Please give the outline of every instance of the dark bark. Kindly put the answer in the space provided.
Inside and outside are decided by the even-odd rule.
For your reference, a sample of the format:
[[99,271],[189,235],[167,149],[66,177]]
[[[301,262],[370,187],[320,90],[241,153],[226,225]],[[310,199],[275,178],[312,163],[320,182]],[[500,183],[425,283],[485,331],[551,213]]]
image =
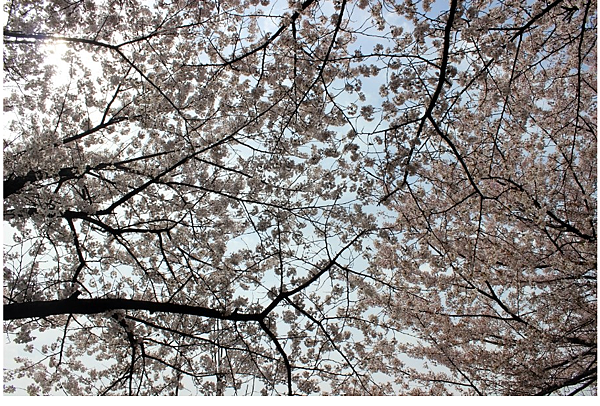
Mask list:
[[[26,175],[18,176],[12,174],[3,180],[4,198],[6,198],[18,192],[28,183],[36,182],[36,181],[53,178],[53,176],[40,171],[30,170]],[[57,175],[61,181],[72,179],[78,176],[74,170],[74,168],[62,168]]]
[[63,300],[40,301],[6,304],[4,306],[4,320],[11,320],[29,318],[38,318],[56,315],[79,314],[96,314],[114,310],[144,310],[152,312],[161,312],[193,315],[233,321],[258,321],[264,317],[259,314],[242,314],[235,312],[230,314],[212,309],[202,307],[170,303],[163,303],[139,300],[106,298],[100,299],[78,299],[71,297]]

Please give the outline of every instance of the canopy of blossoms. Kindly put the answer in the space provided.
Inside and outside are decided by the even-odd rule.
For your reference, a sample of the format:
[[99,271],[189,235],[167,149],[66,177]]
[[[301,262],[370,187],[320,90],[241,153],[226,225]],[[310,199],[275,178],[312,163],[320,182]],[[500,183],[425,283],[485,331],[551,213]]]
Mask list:
[[597,394],[597,154],[596,97],[597,4],[595,0],[154,0],[54,0],[5,1],[3,155],[4,281],[5,393],[92,395],[266,395],[325,394],[372,395],[457,394],[480,395]]

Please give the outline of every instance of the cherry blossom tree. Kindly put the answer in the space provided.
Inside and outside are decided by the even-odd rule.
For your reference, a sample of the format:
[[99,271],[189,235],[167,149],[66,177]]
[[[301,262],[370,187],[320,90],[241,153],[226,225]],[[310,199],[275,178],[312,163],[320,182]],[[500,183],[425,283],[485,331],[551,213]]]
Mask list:
[[597,394],[596,220],[596,2],[580,0],[416,0],[273,1],[269,0],[134,0],[74,1],[17,0],[5,2],[4,53],[4,246],[4,341],[23,349],[14,366],[5,370],[5,393],[24,389],[30,394],[116,395],[237,394],[349,394],[358,395],[444,394],[494,395]]

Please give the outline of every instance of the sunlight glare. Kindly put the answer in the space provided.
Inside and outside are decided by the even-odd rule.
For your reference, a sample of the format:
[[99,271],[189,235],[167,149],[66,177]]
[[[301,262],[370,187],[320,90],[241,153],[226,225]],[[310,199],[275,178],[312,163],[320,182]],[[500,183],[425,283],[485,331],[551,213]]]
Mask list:
[[60,85],[68,83],[71,74],[69,74],[71,65],[68,61],[68,53],[70,48],[68,44],[62,41],[58,41],[50,43],[44,45],[46,56],[46,64],[54,66],[56,70],[55,79],[55,84]]

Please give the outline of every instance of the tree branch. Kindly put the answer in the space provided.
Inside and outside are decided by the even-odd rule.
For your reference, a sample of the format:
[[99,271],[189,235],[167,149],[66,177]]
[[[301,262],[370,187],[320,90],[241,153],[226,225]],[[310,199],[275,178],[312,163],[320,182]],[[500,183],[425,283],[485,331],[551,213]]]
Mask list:
[[4,320],[12,320],[30,318],[38,318],[56,315],[79,314],[97,314],[114,310],[144,310],[152,312],[158,312],[193,315],[224,320],[239,321],[259,321],[263,316],[259,314],[244,314],[236,313],[228,314],[212,309],[203,307],[170,303],[164,303],[140,300],[103,298],[89,299],[76,299],[68,298],[62,300],[40,301],[7,304],[3,305]]

